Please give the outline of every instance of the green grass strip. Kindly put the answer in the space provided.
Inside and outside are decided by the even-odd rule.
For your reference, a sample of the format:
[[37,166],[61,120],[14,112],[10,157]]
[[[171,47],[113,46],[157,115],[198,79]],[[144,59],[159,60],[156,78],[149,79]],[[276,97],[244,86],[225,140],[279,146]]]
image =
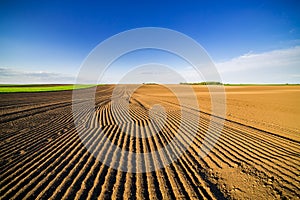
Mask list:
[[14,93],[33,92],[44,92],[61,91],[77,89],[89,88],[97,85],[92,85],[84,84],[76,85],[70,84],[66,85],[52,84],[54,85],[49,84],[45,84],[43,85],[39,84],[33,85],[35,84],[25,85],[10,85],[0,84],[0,93]]

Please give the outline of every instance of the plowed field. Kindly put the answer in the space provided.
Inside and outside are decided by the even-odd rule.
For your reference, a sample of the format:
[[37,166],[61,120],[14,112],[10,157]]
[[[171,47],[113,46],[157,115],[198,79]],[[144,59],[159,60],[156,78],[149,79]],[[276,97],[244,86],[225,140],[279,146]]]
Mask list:
[[[281,199],[285,198],[298,199],[300,194],[300,86],[286,86],[226,87],[227,97],[227,112],[223,129],[219,130],[219,126],[212,124],[213,131],[208,131],[211,118],[210,96],[204,86],[192,86],[197,95],[200,110],[181,108],[177,99],[171,91],[159,85],[143,85],[130,97],[125,91],[118,94],[118,98],[129,98],[130,121],[123,122],[122,105],[112,114],[111,96],[115,85],[97,87],[95,106],[96,110],[93,116],[86,115],[85,107],[82,107],[82,118],[88,131],[84,131],[80,137],[74,124],[72,112],[72,91],[67,91],[36,93],[22,93],[0,94],[0,199],[128,199]],[[190,115],[199,115],[198,126],[183,127],[186,132],[193,131],[196,135],[188,149],[176,160],[162,169],[145,173],[130,173],[109,167],[96,159],[83,143],[88,144],[96,151],[101,145],[101,149],[108,149],[109,154],[102,157],[113,165],[127,168],[138,167],[133,157],[118,157],[115,152],[109,150],[112,143],[123,149],[133,152],[152,152],[167,145],[177,132],[180,123],[182,110],[189,110]],[[150,137],[139,137],[143,135],[151,135],[159,126],[160,121],[156,120],[157,126],[151,125],[149,115],[158,115],[152,109],[155,104],[164,107],[166,121],[158,135]],[[199,156],[203,150],[202,143],[205,137],[208,143],[218,141],[206,157]],[[157,159],[167,160],[174,156],[171,152],[165,155],[158,155]],[[100,134],[95,134],[99,127],[110,143],[105,142]],[[217,131],[221,131],[221,135],[217,139]],[[180,85],[172,87],[187,87]],[[126,133],[130,129],[130,134]]]

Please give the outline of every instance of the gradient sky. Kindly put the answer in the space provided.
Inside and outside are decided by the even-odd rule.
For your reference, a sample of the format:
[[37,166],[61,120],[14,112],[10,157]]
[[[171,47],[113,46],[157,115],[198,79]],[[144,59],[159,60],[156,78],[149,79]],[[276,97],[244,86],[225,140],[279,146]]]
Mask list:
[[[73,83],[81,64],[92,49],[102,41],[120,32],[139,27],[162,27],[176,30],[190,36],[205,48],[217,67],[224,83],[300,83],[300,1],[281,1],[207,1],[109,1],[25,1],[1,0],[0,8],[0,83],[53,83],[62,82]],[[126,63],[120,63],[108,72],[106,82],[117,82],[130,66],[125,67],[128,62],[128,58]],[[197,81],[189,66],[184,66],[179,71],[186,74],[189,81]],[[145,56],[145,63],[152,56],[158,56],[157,62],[170,57],[159,56],[155,53],[151,53]],[[140,59],[142,55],[138,54],[131,60]]]

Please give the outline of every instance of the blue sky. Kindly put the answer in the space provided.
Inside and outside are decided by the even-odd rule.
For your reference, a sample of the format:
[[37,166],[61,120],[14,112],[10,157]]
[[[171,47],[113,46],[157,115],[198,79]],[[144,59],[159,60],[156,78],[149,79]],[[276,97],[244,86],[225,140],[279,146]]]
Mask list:
[[[129,29],[143,27],[162,27],[172,29],[183,33],[193,38],[204,47],[216,65],[224,82],[229,83],[300,83],[300,3],[296,1],[160,1],[47,1],[11,1],[5,0],[0,2],[0,83],[40,83],[73,82],[80,68],[82,62],[92,49],[102,41],[118,33]],[[117,82],[122,74],[128,69],[119,62],[118,66],[112,67],[110,75],[108,70],[106,82]],[[186,75],[189,81],[197,81],[198,77],[192,77],[193,73],[188,66],[184,66],[179,71]],[[145,57],[158,56],[160,62],[166,58],[152,53]],[[142,56],[138,53],[134,59]]]

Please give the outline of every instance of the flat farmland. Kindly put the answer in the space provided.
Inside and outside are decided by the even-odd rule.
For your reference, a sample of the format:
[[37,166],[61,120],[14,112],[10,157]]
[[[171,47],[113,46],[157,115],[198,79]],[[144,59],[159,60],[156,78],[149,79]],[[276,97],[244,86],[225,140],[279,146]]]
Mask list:
[[[84,105],[84,98],[77,102],[72,102],[72,91],[45,92],[39,93],[18,93],[0,94],[0,199],[161,199],[299,199],[300,191],[300,86],[225,86],[226,102],[217,102],[218,106],[225,106],[226,110],[223,127],[216,123],[210,124],[211,120],[219,116],[212,116],[211,97],[206,86],[173,85],[169,86],[153,85],[141,85],[131,96],[125,89],[117,91],[112,99],[115,85],[97,86],[95,97],[95,111],[92,115]],[[111,149],[112,144],[131,152],[152,152],[165,146],[176,136],[183,112],[191,116],[200,116],[196,122],[193,117],[185,125],[183,134],[195,133],[192,143],[180,157],[161,169],[142,173],[133,173],[115,169],[102,163],[85,147],[84,143],[92,146],[94,153],[99,148]],[[121,166],[127,169],[138,166],[134,157],[118,156],[113,150],[102,158],[114,166]],[[187,100],[193,97],[185,93],[187,87],[192,87],[200,109],[191,108],[187,105],[183,108],[175,94],[167,88],[176,87]],[[80,127],[75,127],[72,110],[72,103],[82,104],[80,117],[85,131],[79,134]],[[112,103],[113,99],[128,99],[129,118],[121,113],[126,105],[118,104],[114,109]],[[199,155],[203,150],[203,140],[214,145],[207,155],[203,157]],[[172,152],[163,155],[159,154],[157,159],[168,160],[174,156]],[[163,108],[164,113],[157,114],[153,108]],[[160,126],[161,128],[157,135],[151,135]],[[164,124],[159,124],[161,115],[165,120]],[[94,88],[82,89],[83,93]],[[104,134],[109,141],[102,140]],[[151,116],[158,119],[151,122]],[[143,134],[149,137],[137,137]],[[96,131],[101,127],[101,133]]]

